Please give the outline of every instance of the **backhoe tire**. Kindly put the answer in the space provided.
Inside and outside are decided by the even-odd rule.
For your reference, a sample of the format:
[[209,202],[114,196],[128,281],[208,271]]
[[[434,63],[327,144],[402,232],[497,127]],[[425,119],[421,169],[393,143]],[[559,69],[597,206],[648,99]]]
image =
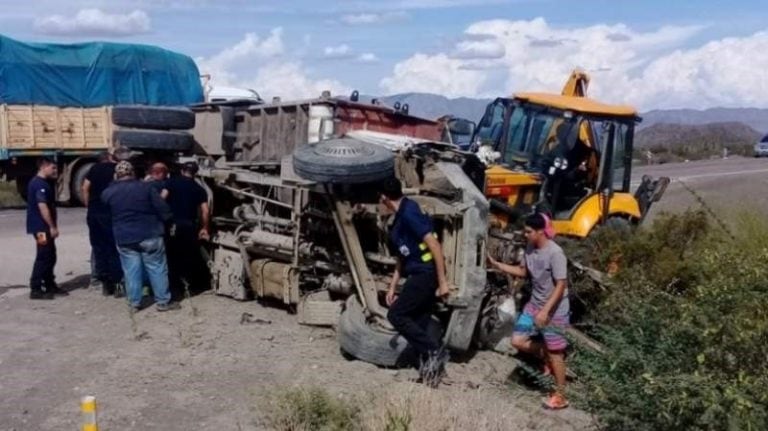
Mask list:
[[113,142],[118,145],[137,150],[147,150],[177,152],[184,152],[189,151],[193,148],[194,140],[193,136],[187,132],[165,131],[159,131],[136,129],[121,129],[113,132]]
[[[359,360],[385,367],[400,367],[415,363],[416,355],[405,339],[396,333],[372,325],[367,322],[361,305],[356,297],[352,296],[347,300],[345,308],[340,317],[337,335],[342,352]],[[438,338],[442,335],[439,322],[433,321],[429,329],[433,336]]]
[[312,144],[302,145],[293,152],[293,163],[296,174],[305,179],[322,183],[345,184],[355,184],[375,182],[385,179],[394,175],[394,157],[391,151],[385,147],[349,138],[331,139]]
[[186,108],[176,107],[160,107],[132,105],[124,105],[112,107],[112,122],[116,125],[126,127],[143,129],[164,130],[185,130],[192,129],[195,125],[195,114],[190,110]]

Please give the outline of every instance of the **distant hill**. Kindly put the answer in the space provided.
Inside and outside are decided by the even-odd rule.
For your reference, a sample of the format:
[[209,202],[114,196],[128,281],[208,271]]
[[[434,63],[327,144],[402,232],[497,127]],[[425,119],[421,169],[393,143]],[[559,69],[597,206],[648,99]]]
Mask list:
[[643,121],[640,125],[640,129],[646,128],[655,124],[664,123],[696,125],[711,123],[726,123],[737,122],[745,124],[759,132],[768,133],[768,109],[748,108],[713,108],[705,110],[679,109],[669,110],[654,110],[641,114]]
[[728,148],[730,154],[750,155],[754,144],[760,138],[762,134],[746,124],[735,122],[719,122],[698,125],[658,123],[642,129],[637,132],[635,138],[635,147],[639,149],[649,149],[658,157],[671,159],[688,159],[692,160],[719,156],[724,148]]
[[[759,132],[768,133],[768,109],[748,108],[713,108],[705,110],[679,109],[667,110],[653,110],[641,114],[643,121],[637,129],[644,129],[659,123],[664,123],[690,125],[697,125],[711,123],[736,122],[744,123]],[[484,113],[486,105],[490,103],[493,99],[458,98],[450,99],[440,95],[424,93],[404,93],[379,98],[382,103],[392,106],[395,102],[408,103],[411,114],[432,119],[447,114],[478,121]]]

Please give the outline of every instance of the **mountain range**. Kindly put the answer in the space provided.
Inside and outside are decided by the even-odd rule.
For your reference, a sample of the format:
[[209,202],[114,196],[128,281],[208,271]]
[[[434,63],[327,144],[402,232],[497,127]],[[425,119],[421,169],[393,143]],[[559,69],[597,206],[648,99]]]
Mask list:
[[[713,123],[743,123],[762,133],[768,133],[768,109],[748,108],[713,108],[705,110],[684,109],[654,110],[639,114],[643,119],[638,128],[643,129],[658,124],[665,123],[669,124],[698,125]],[[451,99],[440,95],[424,93],[405,93],[378,98],[383,104],[391,106],[398,102],[402,105],[408,103],[410,114],[432,119],[447,114],[469,119],[477,122],[482,116],[486,107],[493,99],[457,98]]]

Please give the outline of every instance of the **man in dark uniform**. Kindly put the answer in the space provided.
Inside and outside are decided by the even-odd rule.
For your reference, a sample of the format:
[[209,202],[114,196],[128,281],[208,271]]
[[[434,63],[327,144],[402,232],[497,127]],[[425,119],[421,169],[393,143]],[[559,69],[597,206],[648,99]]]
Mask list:
[[106,296],[116,294],[116,286],[122,279],[122,271],[113,233],[111,215],[108,206],[101,201],[101,193],[111,184],[114,178],[116,164],[112,155],[104,152],[99,159],[99,163],[93,165],[86,175],[82,188],[82,196],[87,209],[87,223],[89,230],[89,238],[92,249],[92,257],[94,261],[94,277],[102,283],[102,293]]
[[[439,341],[431,336],[428,330],[432,309],[438,298],[447,296],[451,291],[447,280],[443,252],[434,232],[431,218],[423,213],[417,203],[403,196],[401,183],[395,177],[383,182],[380,192],[380,202],[395,214],[395,219],[390,231],[390,245],[398,260],[386,297],[389,307],[388,318],[394,327],[408,342],[419,356],[421,380],[430,385],[436,386],[443,374],[447,356]],[[398,296],[396,289],[401,277],[408,277]]]
[[53,299],[54,295],[67,296],[67,292],[60,289],[55,282],[54,269],[57,258],[55,240],[58,236],[55,188],[53,182],[58,176],[57,165],[51,160],[47,158],[41,158],[38,162],[38,173],[29,183],[27,193],[27,233],[34,236],[36,243],[36,256],[30,281],[30,299]]
[[167,195],[166,200],[173,214],[172,225],[168,240],[168,249],[170,284],[171,293],[174,300],[182,299],[185,291],[184,282],[188,283],[191,293],[195,293],[205,290],[209,287],[210,274],[200,252],[200,240],[209,240],[209,208],[207,192],[194,179],[199,167],[193,162],[187,162],[182,165],[180,176],[175,176],[165,182],[165,188]]

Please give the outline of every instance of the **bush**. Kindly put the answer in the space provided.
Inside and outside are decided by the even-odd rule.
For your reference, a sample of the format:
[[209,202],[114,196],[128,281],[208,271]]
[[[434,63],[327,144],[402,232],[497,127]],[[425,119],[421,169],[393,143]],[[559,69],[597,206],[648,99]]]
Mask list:
[[268,399],[264,410],[267,412],[266,421],[270,429],[285,431],[337,431],[356,430],[359,419],[360,410],[355,403],[348,403],[333,397],[323,390],[315,388],[304,389],[297,388],[278,392]]
[[695,429],[699,430],[732,429],[759,430],[768,428],[768,356],[765,352],[768,334],[768,225],[759,217],[742,217],[737,224],[734,238],[715,228],[703,212],[688,212],[681,215],[665,215],[650,228],[631,236],[613,237],[611,232],[602,233],[585,244],[591,265],[605,265],[618,257],[620,269],[610,289],[591,288],[580,298],[586,303],[584,319],[589,333],[607,346],[609,353],[605,355],[577,350],[571,361],[581,378],[580,403],[599,415],[602,426],[607,429]]

